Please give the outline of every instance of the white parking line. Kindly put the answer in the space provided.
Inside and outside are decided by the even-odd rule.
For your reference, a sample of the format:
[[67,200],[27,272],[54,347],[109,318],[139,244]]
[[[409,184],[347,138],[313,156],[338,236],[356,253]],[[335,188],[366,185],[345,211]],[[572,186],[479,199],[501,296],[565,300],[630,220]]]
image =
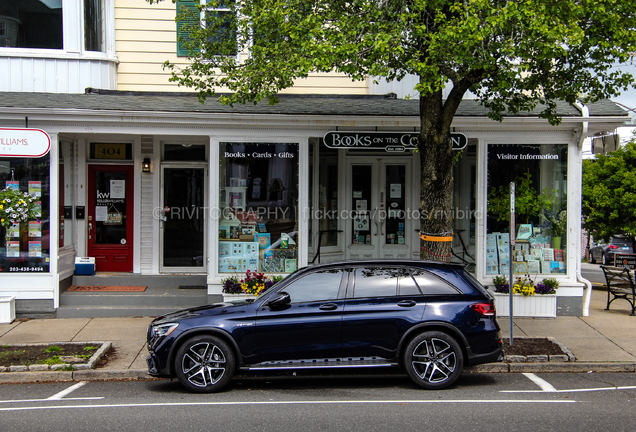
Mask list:
[[344,401],[342,400],[334,400],[332,401],[275,401],[253,402],[203,402],[153,403],[119,404],[91,405],[65,405],[33,407],[22,407],[0,408],[0,411],[21,411],[55,409],[84,409],[107,408],[153,407],[165,408],[169,407],[192,406],[236,406],[259,405],[328,405],[332,404],[336,405],[351,404],[413,404],[483,404],[487,403],[498,404],[560,404],[577,403],[577,401],[569,400],[365,400]]
[[87,383],[85,382],[78,382],[78,383],[46,399],[51,400],[59,400],[76,390],[82,387]]
[[[636,386],[624,386],[620,387],[606,387],[600,388],[578,389],[559,390],[553,391],[558,393],[587,392],[619,390],[632,390],[636,389]],[[500,393],[543,393],[545,390],[509,390],[507,391],[500,391]]]
[[[0,400],[0,404],[13,403],[28,403],[39,402],[56,401],[60,399],[53,399],[47,398],[49,399],[35,399],[13,400]],[[66,398],[61,400],[67,401],[71,401],[92,400],[100,400],[105,398],[103,397],[86,397],[84,398]]]
[[551,385],[551,384],[532,373],[523,373],[524,377],[525,376],[541,388],[543,392],[557,392],[557,389]]

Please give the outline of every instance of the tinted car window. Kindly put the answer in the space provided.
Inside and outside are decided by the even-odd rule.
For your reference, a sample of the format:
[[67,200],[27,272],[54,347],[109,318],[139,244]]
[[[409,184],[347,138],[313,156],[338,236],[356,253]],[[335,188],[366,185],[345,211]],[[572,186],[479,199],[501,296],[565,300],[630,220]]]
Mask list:
[[448,295],[451,294],[456,295],[461,293],[459,290],[442,279],[425,270],[419,269],[413,269],[412,271],[413,277],[424,295],[440,295],[444,294]]
[[394,268],[382,268],[377,267],[373,268],[357,268],[355,271],[355,277],[354,298],[380,297],[397,296],[397,287],[398,277],[402,274],[408,275],[408,271],[404,269]]
[[283,289],[290,295],[291,303],[299,303],[320,301],[337,299],[343,272],[340,268],[336,270],[325,270],[312,273],[305,276],[293,282]]
[[417,285],[413,279],[411,275],[401,275],[399,279],[398,290],[398,295],[402,296],[417,295],[422,295]]

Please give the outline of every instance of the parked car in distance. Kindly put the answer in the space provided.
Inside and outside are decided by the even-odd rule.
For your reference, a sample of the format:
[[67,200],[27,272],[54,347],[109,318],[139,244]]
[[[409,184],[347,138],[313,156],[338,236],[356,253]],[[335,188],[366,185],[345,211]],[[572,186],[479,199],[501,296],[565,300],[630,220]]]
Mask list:
[[630,254],[634,253],[634,247],[633,238],[626,236],[618,235],[611,237],[610,244],[605,244],[601,242],[590,248],[589,254],[591,263],[595,263],[599,262],[604,265],[614,265],[615,254]]
[[454,384],[464,367],[502,360],[502,345],[492,295],[461,266],[431,261],[387,260],[364,260],[321,264],[300,269],[276,284],[255,300],[221,303],[180,311],[156,318],[149,326],[147,336],[149,355],[147,359],[149,374],[158,377],[177,377],[182,385],[192,392],[214,392],[226,387],[235,372],[338,368],[385,367],[401,367],[416,384],[427,389],[441,389]]

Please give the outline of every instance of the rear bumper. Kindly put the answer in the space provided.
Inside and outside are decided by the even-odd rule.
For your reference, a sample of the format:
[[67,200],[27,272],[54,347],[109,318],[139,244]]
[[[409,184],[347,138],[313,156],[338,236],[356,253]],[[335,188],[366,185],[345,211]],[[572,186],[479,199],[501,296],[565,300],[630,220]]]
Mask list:
[[471,352],[468,353],[468,362],[467,366],[473,366],[486,363],[501,362],[503,361],[503,350],[501,346],[495,350],[489,353],[479,354],[475,354]]

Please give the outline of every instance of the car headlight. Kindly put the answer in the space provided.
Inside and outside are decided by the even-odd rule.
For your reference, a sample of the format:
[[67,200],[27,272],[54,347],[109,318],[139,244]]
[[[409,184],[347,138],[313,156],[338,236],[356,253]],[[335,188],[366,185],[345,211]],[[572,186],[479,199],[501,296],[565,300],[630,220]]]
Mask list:
[[178,327],[179,323],[165,323],[167,324],[163,324],[157,325],[152,327],[151,337],[155,338],[167,336],[171,333]]

